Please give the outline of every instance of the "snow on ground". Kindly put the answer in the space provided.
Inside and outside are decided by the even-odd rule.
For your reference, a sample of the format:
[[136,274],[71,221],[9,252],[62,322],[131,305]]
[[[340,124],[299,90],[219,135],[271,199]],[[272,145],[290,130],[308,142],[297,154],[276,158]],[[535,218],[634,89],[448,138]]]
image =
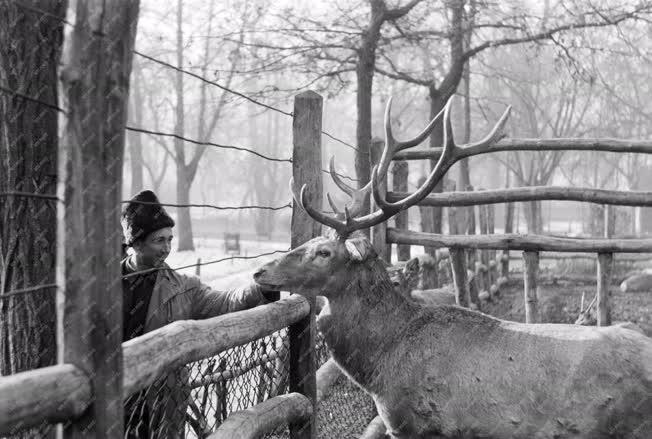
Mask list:
[[[201,266],[199,276],[202,282],[216,289],[222,290],[253,282],[253,274],[259,267],[268,262],[283,255],[283,252],[255,258],[250,258],[259,254],[268,253],[279,250],[284,251],[289,250],[289,243],[282,242],[246,240],[240,242],[241,250],[241,255],[234,255],[234,259],[217,262]],[[224,250],[224,240],[215,238],[194,238],[195,250],[179,252],[173,249],[166,261],[171,268],[183,267],[192,265],[192,267],[178,269],[179,274],[196,275],[196,269],[195,265],[200,257],[202,264],[230,257]],[[247,257],[251,259],[236,259],[239,257]]]

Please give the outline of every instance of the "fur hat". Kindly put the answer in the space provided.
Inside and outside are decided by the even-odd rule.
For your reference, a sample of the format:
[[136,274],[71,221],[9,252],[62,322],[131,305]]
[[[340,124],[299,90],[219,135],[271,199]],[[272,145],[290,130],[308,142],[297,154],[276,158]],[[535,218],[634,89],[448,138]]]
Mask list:
[[[125,208],[121,216],[121,223],[125,239],[125,243],[130,246],[137,240],[145,237],[149,234],[163,228],[172,227],[176,224],[160,204],[159,200],[151,190],[146,190],[139,193],[132,198]],[[152,203],[156,204],[143,204],[139,202]]]

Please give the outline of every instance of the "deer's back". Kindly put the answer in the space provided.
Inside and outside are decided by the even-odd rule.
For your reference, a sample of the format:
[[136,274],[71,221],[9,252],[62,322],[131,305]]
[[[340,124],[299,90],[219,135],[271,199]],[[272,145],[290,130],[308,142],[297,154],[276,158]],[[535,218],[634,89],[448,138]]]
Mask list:
[[456,307],[438,307],[429,312],[417,316],[411,332],[406,332],[379,370],[379,382],[371,389],[381,414],[398,437],[429,437],[436,433],[454,437],[462,432],[498,438],[563,437],[590,438],[613,437],[606,433],[615,427],[618,437],[651,437],[652,425],[642,429],[646,433],[638,436],[633,432],[652,411],[652,340],[637,333],[619,328],[589,328],[561,324],[528,325],[502,321]]

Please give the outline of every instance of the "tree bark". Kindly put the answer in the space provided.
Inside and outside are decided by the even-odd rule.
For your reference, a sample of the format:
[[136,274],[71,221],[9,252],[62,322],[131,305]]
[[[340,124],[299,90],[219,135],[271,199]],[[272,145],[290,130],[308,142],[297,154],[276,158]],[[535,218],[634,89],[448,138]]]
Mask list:
[[[28,197],[0,196],[0,374],[5,375],[54,364],[56,359],[55,288],[45,288],[31,292],[1,297],[9,291],[55,282],[56,205],[54,201]],[[26,1],[59,19],[47,19],[41,14],[10,2],[0,3],[0,75],[4,87],[54,106],[58,103],[57,82],[63,35],[63,20],[68,4],[64,1],[41,2]],[[57,186],[58,112],[53,108],[0,91],[0,192],[15,191],[55,195]]]
[[[184,141],[178,138],[174,138],[174,144],[176,155],[177,172],[176,195],[178,204],[188,204],[190,198],[189,193],[192,180],[188,172],[185,158]],[[189,208],[178,208],[177,213],[178,251],[194,250],[192,227],[192,223]],[[176,115],[175,132],[178,136],[184,137],[185,133],[184,83],[183,72],[177,71],[175,75],[176,107],[175,117]],[[176,45],[177,66],[183,69],[183,31],[182,27],[183,19],[183,5],[181,0],[178,0],[177,7],[177,22]]]
[[[131,193],[135,195],[143,190],[143,155],[142,151],[143,147],[142,138],[142,134],[138,132],[128,131],[128,138],[130,158],[131,180]],[[142,95],[143,79],[142,72],[138,64],[134,62],[134,72],[133,76],[134,80],[131,89],[131,107],[129,113],[129,120],[137,127],[143,127],[143,116],[144,98]]]

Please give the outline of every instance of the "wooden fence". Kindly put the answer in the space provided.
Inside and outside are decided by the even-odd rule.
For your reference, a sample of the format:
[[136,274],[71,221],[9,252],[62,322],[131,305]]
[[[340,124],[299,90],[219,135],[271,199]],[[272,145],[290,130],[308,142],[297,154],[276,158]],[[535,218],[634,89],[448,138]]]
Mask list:
[[[153,384],[158,378],[191,362],[214,356],[226,350],[261,338],[288,327],[289,341],[289,394],[272,397],[255,408],[235,413],[212,437],[248,437],[281,425],[288,425],[292,439],[316,437],[315,406],[317,397],[315,347],[315,303],[298,295],[252,309],[201,321],[178,321],[124,343],[120,339],[122,334],[120,248],[118,215],[120,204],[122,157],[110,144],[106,146],[106,154],[99,159],[97,149],[86,148],[81,142],[71,144],[76,154],[61,154],[69,162],[63,211],[59,218],[60,280],[65,287],[59,293],[64,304],[59,334],[63,351],[61,364],[0,378],[0,436],[13,434],[34,426],[64,422],[63,437],[102,437],[119,439],[123,437],[123,401],[131,395]],[[294,138],[293,173],[295,179],[309,184],[315,203],[321,204],[321,123],[322,97],[308,91],[295,97],[293,133]],[[296,247],[322,231],[297,205],[292,213],[292,246]],[[112,190],[107,197],[107,189],[101,184],[79,185],[91,176],[101,175]]]
[[[533,323],[539,321],[537,314],[537,285],[541,252],[557,252],[550,255],[543,254],[543,258],[563,258],[566,252],[570,258],[588,257],[597,260],[598,325],[610,325],[609,294],[615,253],[652,253],[652,239],[628,238],[615,239],[609,237],[609,210],[611,205],[632,206],[652,206],[652,192],[610,190],[587,188],[553,187],[523,187],[517,188],[457,192],[453,191],[429,195],[419,203],[419,207],[447,207],[449,211],[450,234],[446,235],[406,230],[406,220],[401,221],[395,229],[384,224],[377,226],[372,236],[382,235],[384,247],[379,248],[382,257],[389,260],[390,256],[389,245],[420,245],[430,249],[449,248],[455,286],[459,303],[468,303],[470,295],[465,282],[468,262],[472,262],[472,258],[465,257],[469,250],[480,250],[480,258],[475,267],[476,285],[487,294],[495,293],[509,273],[510,250],[521,250],[524,267],[524,290],[526,309],[526,322]],[[605,205],[605,237],[591,239],[508,233],[493,235],[493,204],[534,201],[553,200],[589,202]],[[468,148],[464,156],[503,151],[570,150],[652,154],[652,142],[625,141],[610,139],[503,139],[487,151]],[[455,211],[458,206],[479,206],[481,236],[456,229]],[[432,148],[427,150],[399,152],[394,158],[395,167],[403,167],[406,160],[437,159],[441,153],[441,148]],[[396,190],[387,194],[388,201],[397,202],[410,194]],[[621,259],[638,260],[650,258],[640,255],[633,255]],[[497,250],[504,251],[500,256],[490,253]],[[394,182],[394,188],[402,188],[403,184]],[[595,255],[577,255],[578,251]]]

